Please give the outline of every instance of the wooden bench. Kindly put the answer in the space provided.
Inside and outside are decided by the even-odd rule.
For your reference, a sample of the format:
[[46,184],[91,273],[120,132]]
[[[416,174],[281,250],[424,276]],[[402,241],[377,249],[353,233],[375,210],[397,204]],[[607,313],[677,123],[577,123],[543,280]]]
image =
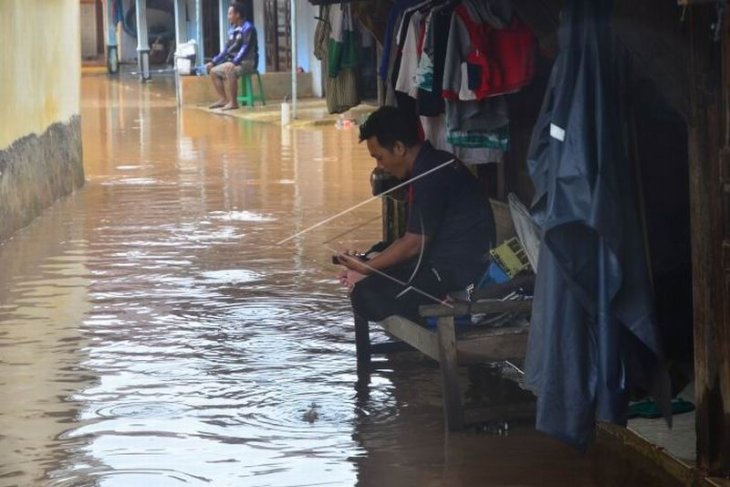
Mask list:
[[[392,316],[378,323],[387,333],[439,362],[443,384],[443,397],[445,424],[449,431],[462,430],[466,424],[478,418],[487,419],[505,419],[505,415],[525,416],[534,412],[534,405],[517,404],[510,406],[499,405],[492,408],[484,408],[471,418],[466,419],[457,374],[458,366],[521,360],[526,354],[528,326],[507,326],[498,328],[469,326],[463,328],[455,326],[454,317],[463,315],[485,313],[513,313],[518,316],[529,316],[532,304],[531,300],[511,301],[502,301],[494,298],[532,284],[534,276],[515,279],[507,283],[491,286],[476,292],[471,302],[454,302],[451,307],[444,305],[421,306],[420,313],[425,318],[432,317],[438,320],[435,329],[425,327],[399,316]],[[369,373],[371,353],[389,352],[395,348],[395,344],[371,345],[369,337],[369,323],[356,317],[355,326],[359,377]]]

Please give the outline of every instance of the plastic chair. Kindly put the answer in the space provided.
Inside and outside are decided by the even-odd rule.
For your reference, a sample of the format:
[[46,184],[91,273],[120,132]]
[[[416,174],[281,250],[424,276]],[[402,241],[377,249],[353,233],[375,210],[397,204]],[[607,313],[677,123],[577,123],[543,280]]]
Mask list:
[[[244,73],[239,80],[239,95],[237,96],[237,100],[240,105],[254,106],[256,101],[260,101],[262,105],[265,105],[265,100],[263,88],[260,75],[258,71],[254,73]],[[253,87],[252,78],[254,74],[257,76],[258,93],[255,93]]]

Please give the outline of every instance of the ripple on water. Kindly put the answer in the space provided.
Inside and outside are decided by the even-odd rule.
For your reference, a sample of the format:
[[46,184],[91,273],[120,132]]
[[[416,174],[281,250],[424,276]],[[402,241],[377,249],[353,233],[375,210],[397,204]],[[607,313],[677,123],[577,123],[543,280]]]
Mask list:
[[154,401],[156,402],[137,402],[116,404],[100,408],[95,411],[97,415],[104,418],[138,418],[142,419],[155,418],[163,418],[168,419],[182,416],[189,408],[183,404],[177,403]]
[[143,169],[152,167],[154,166],[146,165],[120,165],[115,167],[117,168],[115,169],[122,171],[131,171],[139,169]]
[[[351,318],[345,296],[322,278],[335,272],[312,261],[321,253],[305,246],[275,247],[270,243],[289,236],[306,210],[326,216],[367,196],[369,188],[330,183],[342,173],[323,166],[301,173],[292,162],[303,154],[321,164],[339,159],[320,152],[319,146],[290,147],[279,157],[280,143],[271,143],[274,153],[264,155],[260,137],[271,138],[265,128],[254,127],[250,153],[242,153],[241,139],[249,137],[238,122],[229,126],[225,117],[174,112],[174,86],[169,110],[138,111],[139,104],[147,108],[147,91],[137,102],[138,83],[130,83],[131,97],[116,82],[109,86],[132,104],[118,105],[103,124],[115,138],[97,144],[96,110],[84,125],[90,144],[87,177],[94,181],[28,229],[30,245],[0,256],[0,275],[8,262],[27,261],[27,268],[14,269],[0,293],[0,345],[17,351],[18,360],[0,362],[0,379],[17,382],[18,402],[0,401],[0,420],[16,423],[21,441],[9,460],[1,455],[0,464],[23,473],[17,484],[65,486],[266,485],[278,486],[302,484],[354,485],[357,476],[350,458],[362,450],[353,435],[359,413],[352,385],[356,380]],[[146,117],[155,129],[154,143],[141,142],[134,120]],[[358,170],[365,178],[371,164],[364,156]],[[43,484],[28,478],[43,469]],[[377,403],[391,404],[374,390]],[[304,139],[296,136],[289,142],[300,145]],[[382,394],[393,395],[383,386],[377,385]],[[302,243],[314,245],[322,235]]]
[[[106,487],[139,486],[150,486],[161,487],[185,485],[185,486],[210,485],[211,480],[205,477],[170,469],[121,468],[109,469],[102,470],[101,466],[82,473],[96,480],[95,485],[102,485]],[[78,487],[78,477],[74,477],[65,479],[52,479],[47,485],[51,487]]]
[[210,283],[219,284],[239,284],[252,282],[262,279],[261,275],[252,271],[244,269],[228,269],[224,270],[208,271],[201,273],[202,278]]
[[256,409],[239,415],[240,421],[259,432],[261,441],[273,438],[311,438],[318,437],[322,441],[337,441],[337,433],[350,429],[355,416],[353,402],[340,396],[328,395],[323,391],[312,390],[307,392],[295,393],[285,393],[285,397],[273,397],[259,404]]
[[109,179],[102,182],[101,185],[106,186],[115,186],[119,185],[138,186],[163,185],[162,181],[152,178],[145,178],[141,177],[139,178],[127,178]]
[[210,213],[211,217],[218,220],[229,221],[258,222],[272,222],[277,220],[271,216],[248,211],[237,211],[221,212],[219,211]]

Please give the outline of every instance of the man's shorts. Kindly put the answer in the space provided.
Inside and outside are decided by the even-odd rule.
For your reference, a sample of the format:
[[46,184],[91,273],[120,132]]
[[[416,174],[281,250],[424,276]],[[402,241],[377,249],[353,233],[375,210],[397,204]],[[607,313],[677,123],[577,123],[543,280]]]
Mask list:
[[235,65],[231,62],[225,62],[211,68],[210,73],[211,76],[216,76],[222,79],[226,79],[230,76],[234,76],[239,79],[244,73],[254,73],[256,70],[253,61],[247,60],[238,65]]

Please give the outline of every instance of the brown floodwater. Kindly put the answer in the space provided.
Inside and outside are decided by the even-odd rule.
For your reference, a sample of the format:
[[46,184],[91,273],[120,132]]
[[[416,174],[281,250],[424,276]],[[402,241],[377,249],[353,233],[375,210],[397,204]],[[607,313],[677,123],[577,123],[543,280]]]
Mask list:
[[275,243],[369,196],[368,176],[373,165],[364,147],[357,144],[355,131],[323,127],[284,129],[192,108],[177,110],[172,79],[157,78],[146,86],[126,77],[86,76],[82,82],[82,116],[86,186],[54,206],[0,247],[0,480],[1,486],[301,486],[320,485],[353,486],[533,486],[598,485],[595,455],[583,455],[535,432],[528,425],[511,428],[509,437],[467,433],[444,435],[438,365],[412,354],[377,359],[368,388],[356,390],[354,335],[347,297],[334,278],[330,247],[362,248],[380,238],[379,203],[375,202],[277,247]]

